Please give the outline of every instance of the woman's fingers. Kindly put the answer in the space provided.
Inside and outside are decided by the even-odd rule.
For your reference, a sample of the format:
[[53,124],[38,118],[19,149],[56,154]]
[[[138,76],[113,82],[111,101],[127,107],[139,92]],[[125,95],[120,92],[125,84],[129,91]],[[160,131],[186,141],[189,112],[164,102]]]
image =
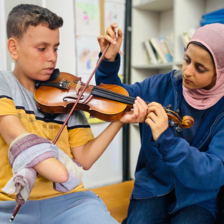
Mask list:
[[151,112],[147,115],[146,119],[150,119],[152,122],[156,124],[157,122],[158,124],[159,119],[156,115],[155,113]]
[[148,114],[145,121],[150,127],[151,129],[154,141],[158,141],[157,140],[162,133],[168,128],[168,117],[162,105],[158,103],[153,102],[148,105]]
[[162,105],[158,103],[152,102],[154,103],[150,103],[148,106],[148,113],[154,112],[158,117],[167,117],[167,115]]
[[116,40],[116,31],[114,30],[110,27],[108,27],[106,31],[106,35],[110,36],[113,40]]
[[99,36],[97,39],[100,45],[101,44],[107,45],[108,43],[115,44],[116,44],[116,40],[115,42],[109,35],[105,35],[103,36]]
[[119,26],[115,23],[111,23],[110,27],[114,30]]
[[117,42],[122,43],[123,33],[121,28],[119,28],[117,34],[118,32],[117,41]]

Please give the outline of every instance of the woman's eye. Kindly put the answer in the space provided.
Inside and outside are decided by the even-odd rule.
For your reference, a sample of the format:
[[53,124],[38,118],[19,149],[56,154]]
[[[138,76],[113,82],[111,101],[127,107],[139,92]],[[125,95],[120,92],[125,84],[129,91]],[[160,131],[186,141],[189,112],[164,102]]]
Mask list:
[[184,62],[185,60],[187,64],[190,64],[190,60],[186,58],[184,58]]
[[55,48],[54,51],[57,52],[58,50],[58,48]]
[[204,73],[205,71],[206,70],[199,68],[201,67],[197,67],[197,71],[201,73]]
[[44,48],[38,48],[39,51],[44,51],[46,49]]

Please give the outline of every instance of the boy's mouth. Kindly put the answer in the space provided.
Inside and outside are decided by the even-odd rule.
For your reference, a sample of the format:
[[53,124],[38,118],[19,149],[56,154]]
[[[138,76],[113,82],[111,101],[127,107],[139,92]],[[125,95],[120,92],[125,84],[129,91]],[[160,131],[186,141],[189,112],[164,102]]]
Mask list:
[[44,69],[48,74],[50,74],[54,71],[54,67],[51,67]]

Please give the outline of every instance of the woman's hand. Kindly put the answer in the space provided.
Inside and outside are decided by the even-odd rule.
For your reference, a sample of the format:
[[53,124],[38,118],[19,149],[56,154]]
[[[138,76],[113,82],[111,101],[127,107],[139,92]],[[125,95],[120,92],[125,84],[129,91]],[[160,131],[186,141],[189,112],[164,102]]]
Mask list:
[[110,61],[114,61],[118,52],[121,53],[120,50],[120,49],[122,42],[122,35],[123,37],[122,30],[119,28],[116,35],[116,28],[119,26],[115,23],[111,23],[111,26],[106,29],[106,33],[104,36],[100,36],[96,39],[98,40],[101,51],[102,52],[104,52],[105,49],[110,42],[111,44],[105,55],[105,59]]
[[154,102],[153,102],[148,105],[148,113],[147,117],[145,121],[151,128],[154,141],[158,141],[157,140],[162,133],[168,128],[168,117],[162,105],[158,103]]
[[135,101],[135,105],[134,103],[133,108],[131,111],[125,113],[125,115],[121,118],[120,122],[125,123],[140,123],[144,122],[147,114],[148,108],[148,107],[144,100],[143,100],[139,97],[137,97]]

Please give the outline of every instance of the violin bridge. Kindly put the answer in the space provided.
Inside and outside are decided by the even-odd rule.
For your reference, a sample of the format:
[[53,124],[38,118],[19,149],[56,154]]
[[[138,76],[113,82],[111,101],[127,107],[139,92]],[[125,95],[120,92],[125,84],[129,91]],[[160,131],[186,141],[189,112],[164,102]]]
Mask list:
[[76,90],[75,88],[76,91],[77,96],[78,94],[78,93],[81,87],[81,81],[79,80],[76,85]]

